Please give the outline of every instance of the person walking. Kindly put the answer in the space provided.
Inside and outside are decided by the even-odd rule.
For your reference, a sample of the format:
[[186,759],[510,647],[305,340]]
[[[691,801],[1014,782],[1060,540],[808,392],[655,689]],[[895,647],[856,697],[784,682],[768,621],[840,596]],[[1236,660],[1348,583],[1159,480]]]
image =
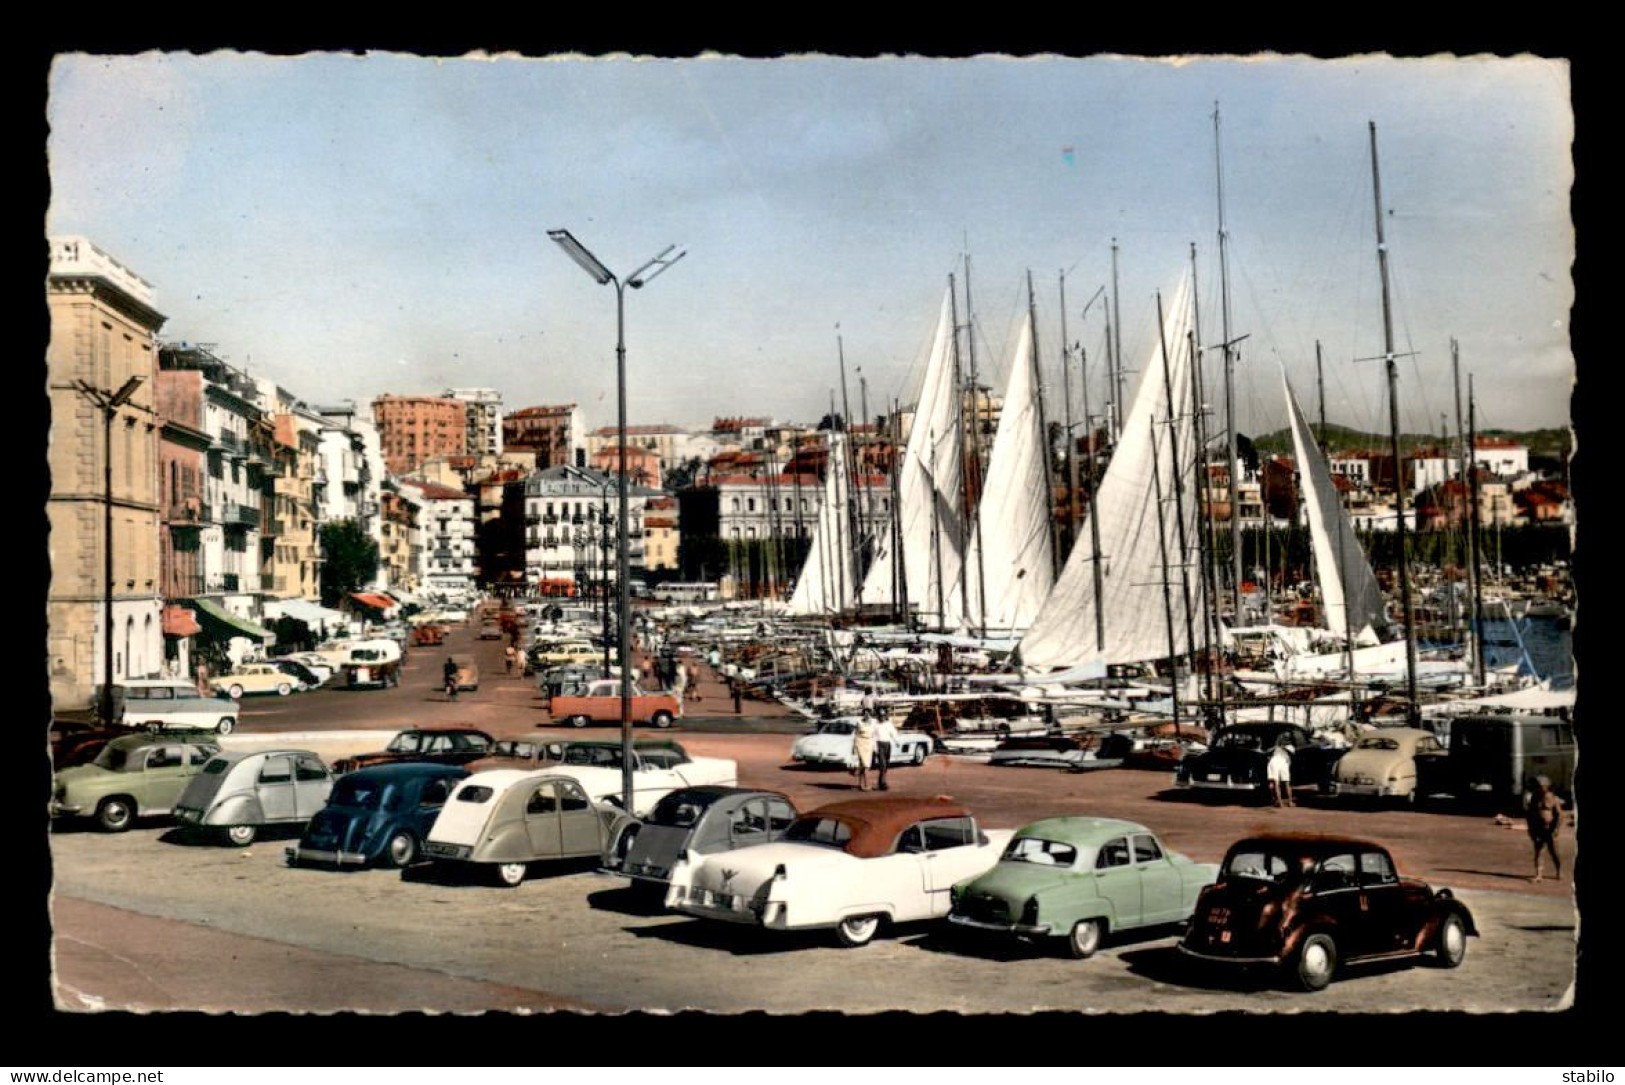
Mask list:
[[443,664],[443,682],[446,694],[449,700],[455,701],[457,697],[459,668],[449,656]]
[[1539,882],[1543,877],[1543,851],[1551,855],[1555,879],[1561,880],[1561,863],[1556,846],[1556,840],[1561,824],[1563,803],[1551,789],[1549,777],[1536,776],[1526,799],[1525,812],[1527,829],[1533,845],[1535,871],[1532,881]]
[[679,704],[684,703],[688,682],[688,675],[686,666],[680,662],[676,665],[673,683],[673,692]]
[[859,715],[854,736],[854,752],[856,760],[856,773],[858,777],[860,791],[869,791],[868,770],[874,755],[874,720],[867,715]]
[[1293,747],[1283,739],[1274,748],[1270,756],[1267,767],[1267,776],[1276,807],[1294,807],[1291,778],[1291,763]]
[[899,740],[898,732],[886,714],[880,714],[874,726],[874,736],[876,749],[875,760],[877,771],[877,791],[888,791],[887,774],[893,751]]
[[505,649],[505,664],[507,675],[512,676],[514,672],[516,651],[511,642]]

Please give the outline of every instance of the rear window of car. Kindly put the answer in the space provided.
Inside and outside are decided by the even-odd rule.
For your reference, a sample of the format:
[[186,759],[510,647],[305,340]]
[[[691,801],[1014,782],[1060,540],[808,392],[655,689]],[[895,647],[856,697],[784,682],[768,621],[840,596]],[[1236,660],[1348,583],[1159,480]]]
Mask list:
[[1233,853],[1226,861],[1222,877],[1240,878],[1278,883],[1284,881],[1289,869],[1286,860],[1279,855],[1259,850],[1249,850]]
[[1021,837],[1011,840],[1002,858],[1009,861],[1033,863],[1039,865],[1072,866],[1076,862],[1077,854],[1076,848],[1066,843],[1034,837]]
[[494,790],[490,787],[483,785],[472,785],[464,788],[457,793],[455,797],[457,801],[478,804],[484,803],[491,799]]
[[705,793],[677,791],[667,795],[657,803],[650,817],[650,823],[664,826],[686,828],[696,824],[705,810],[716,800],[717,796]]
[[837,847],[844,847],[851,839],[852,833],[850,827],[838,819],[826,817],[807,817],[798,820],[789,827],[784,836],[785,840],[820,844]]
[[229,763],[223,759],[215,759],[206,764],[202,770],[203,774],[216,775],[224,773],[227,769]]

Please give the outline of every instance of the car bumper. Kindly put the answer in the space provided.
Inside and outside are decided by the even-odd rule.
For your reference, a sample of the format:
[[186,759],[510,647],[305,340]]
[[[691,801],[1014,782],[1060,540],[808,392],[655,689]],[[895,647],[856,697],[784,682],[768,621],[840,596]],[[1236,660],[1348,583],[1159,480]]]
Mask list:
[[1044,936],[1053,933],[1050,924],[999,923],[980,920],[957,914],[951,914],[947,917],[951,923],[965,928],[987,932],[1017,936]]
[[368,857],[362,854],[340,850],[330,850],[307,848],[296,845],[285,848],[286,860],[291,864],[308,863],[341,866],[364,866],[369,862]]
[[845,766],[851,763],[855,763],[855,759],[849,759],[846,755],[813,753],[797,753],[792,755],[792,760],[810,764],[825,764]]
[[79,816],[84,810],[84,805],[60,803],[54,800],[49,804],[49,812],[52,817],[68,817]]
[[1177,786],[1190,789],[1237,790],[1256,791],[1264,788],[1268,785],[1263,781],[1239,781],[1227,779],[1186,779],[1176,781]]
[[1329,786],[1332,794],[1368,797],[1389,797],[1401,794],[1396,785],[1390,784],[1359,784],[1339,782],[1335,782]]
[[470,846],[449,844],[434,841],[430,841],[424,844],[423,853],[425,857],[432,860],[461,861],[469,860],[473,850]]
[[1178,946],[1180,953],[1193,959],[1217,964],[1241,966],[1250,965],[1274,965],[1280,963],[1281,958],[1277,956],[1246,956],[1214,953],[1195,950],[1182,943]]

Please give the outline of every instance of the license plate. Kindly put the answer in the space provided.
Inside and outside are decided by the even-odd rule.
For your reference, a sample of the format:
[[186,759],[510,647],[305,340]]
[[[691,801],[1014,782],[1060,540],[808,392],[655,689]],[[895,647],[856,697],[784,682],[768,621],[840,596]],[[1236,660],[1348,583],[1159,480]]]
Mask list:
[[1220,943],[1228,943],[1231,939],[1232,932],[1228,930],[1220,932],[1219,939]]
[[1223,779],[1220,774],[1209,773],[1202,776],[1202,779],[1206,782],[1217,782]]

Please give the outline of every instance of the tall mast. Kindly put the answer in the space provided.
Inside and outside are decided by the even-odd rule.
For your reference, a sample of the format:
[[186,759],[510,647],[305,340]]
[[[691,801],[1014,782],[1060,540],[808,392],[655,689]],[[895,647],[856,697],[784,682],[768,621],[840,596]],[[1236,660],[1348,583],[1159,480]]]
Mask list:
[[[841,508],[834,511],[832,522],[836,528],[836,539],[831,551],[831,557],[836,567],[837,600],[845,601],[848,597],[846,586],[849,564],[846,557],[849,553],[849,526],[847,509]],[[835,412],[834,389],[830,393],[831,434],[827,470],[832,471],[837,469],[835,458],[836,449],[833,439],[836,429],[834,424]],[[841,501],[842,505],[846,505],[846,497],[837,486],[832,498]]]
[[[945,608],[941,546],[940,517],[936,515],[934,507],[931,519],[931,541],[935,575],[934,579],[937,611],[937,626],[939,630],[945,628]],[[936,434],[934,430],[928,430],[928,437],[931,459],[931,475],[934,479],[937,474],[937,455]]]
[[1063,378],[1063,394],[1066,456],[1066,467],[1068,474],[1067,501],[1067,528],[1070,545],[1076,546],[1078,508],[1077,495],[1079,481],[1073,422],[1069,359],[1070,342],[1067,334],[1065,288],[1065,270],[1059,271],[1059,296],[1061,331],[1061,370]]
[[862,563],[861,558],[862,534],[857,520],[852,485],[855,469],[849,400],[844,359],[844,343],[838,332],[837,338],[842,400],[842,429],[846,437],[843,443],[843,455],[846,462],[848,483],[843,510],[846,525],[847,545],[852,557],[848,563],[854,574],[853,599],[855,608],[862,605]]
[[1192,278],[1192,316],[1188,344],[1190,354],[1194,436],[1197,448],[1196,463],[1198,484],[1197,497],[1201,524],[1197,532],[1201,560],[1203,625],[1207,668],[1209,701],[1217,694],[1222,714],[1223,684],[1217,680],[1218,659],[1215,648],[1221,641],[1217,609],[1217,577],[1210,484],[1211,476],[1208,470],[1208,442],[1200,334],[1200,315],[1196,247],[1193,242],[1190,247]]
[[[861,548],[856,574],[860,588],[873,562],[876,545],[873,509],[874,498],[866,481],[869,468],[863,450],[854,447],[853,455],[858,470],[853,480],[858,487],[858,501],[861,512],[860,533]],[[860,404],[861,424],[865,427],[862,448],[872,450],[872,442],[867,438],[868,426],[867,383],[860,365],[857,369],[860,386]],[[848,425],[849,434],[855,441],[859,435]]]
[[1382,291],[1385,361],[1388,384],[1392,451],[1395,467],[1396,520],[1401,601],[1406,641],[1408,716],[1414,726],[1419,718],[1416,677],[1417,653],[1407,556],[1403,462],[1401,458],[1397,393],[1397,369],[1392,320],[1387,248],[1384,237],[1376,131],[1374,121],[1369,123],[1378,259]]
[[1120,439],[1121,431],[1123,394],[1123,377],[1121,351],[1121,321],[1119,305],[1118,266],[1118,242],[1112,238],[1112,314],[1111,326],[1117,329],[1116,340],[1108,339],[1108,369],[1112,408],[1112,433],[1114,447]]
[[1179,420],[1175,413],[1175,402],[1161,294],[1157,295],[1157,318],[1163,361],[1163,380],[1165,389],[1172,475],[1171,482],[1176,512],[1181,595],[1187,647],[1190,665],[1194,672],[1195,662],[1196,640],[1192,623],[1189,580],[1185,573],[1188,545],[1183,507],[1183,486],[1180,481],[1181,467],[1178,433]]
[[901,417],[900,402],[894,396],[891,417],[892,424],[891,467],[891,508],[893,587],[893,597],[896,602],[899,623],[906,626],[909,619],[909,607],[900,501],[900,480],[905,452],[901,437]]
[[[969,621],[969,571],[963,559],[968,552],[966,541],[966,517],[972,511],[971,482],[964,455],[964,387],[958,345],[960,328],[957,316],[957,304],[953,294],[954,277],[950,274],[950,316],[953,333],[951,338],[952,378],[956,443],[955,453],[959,458],[959,466],[962,512],[957,526],[959,534],[958,547],[961,558],[960,580],[961,614]],[[933,524],[938,520],[937,503],[934,499],[932,505]],[[939,611],[939,623],[946,628],[945,611]],[[938,574],[940,579],[942,565],[938,557]],[[933,463],[933,480],[937,474]],[[980,526],[979,512],[975,523]]]
[[[1225,224],[1222,157],[1219,107],[1216,101],[1213,115],[1218,204],[1218,241],[1221,281],[1221,322],[1224,369],[1227,451],[1227,475],[1229,482],[1233,609],[1238,621],[1241,611],[1242,565],[1238,486],[1238,451],[1235,427],[1233,352],[1227,249],[1228,234]],[[1266,566],[1266,599],[1268,595],[1268,571]],[[1266,611],[1266,625],[1270,616]]]
[[[1482,548],[1479,537],[1479,492],[1476,462],[1471,462],[1467,469],[1469,507],[1469,541],[1472,574],[1475,678],[1477,684],[1482,687],[1485,682],[1485,669],[1483,633],[1482,573],[1481,562]],[[1468,449],[1472,453],[1476,453],[1476,402],[1473,392],[1473,377],[1469,375]]]
[[[1473,560],[1476,535],[1476,508],[1474,508],[1466,531],[1468,552],[1466,564],[1468,594],[1469,650],[1472,654],[1477,681],[1482,684],[1481,654],[1478,643],[1479,616],[1476,604],[1477,594],[1476,571]],[[1463,421],[1459,359],[1459,344],[1453,336],[1450,341],[1458,441],[1458,465],[1457,480],[1465,492],[1466,472],[1470,469],[1466,446],[1467,434]]]
[[[972,397],[971,442],[971,467],[967,473],[966,484],[967,499],[974,498],[975,506],[974,530],[977,559],[978,613],[982,636],[987,637],[985,586],[985,557],[983,549],[983,527],[980,509],[985,481],[981,439],[983,413],[981,409],[982,399],[975,345],[975,334],[971,292],[970,259],[968,251],[965,256],[966,288],[966,322],[965,326],[970,370],[969,380]],[[961,572],[961,582],[967,582],[969,573],[968,569]],[[972,507],[967,503],[966,512]]]
[[1317,435],[1317,440],[1324,454],[1326,450],[1326,432],[1325,397],[1321,341],[1317,339],[1315,343],[1318,398],[1318,415],[1319,431]]
[[1090,418],[1087,378],[1087,352],[1080,346],[1080,379],[1083,397],[1083,422],[1087,438],[1086,454],[1087,458],[1087,488],[1091,549],[1090,561],[1093,577],[1095,623],[1096,627],[1096,651],[1104,653],[1104,627],[1103,592],[1098,511],[1096,507],[1095,488],[1094,430]]
[[1051,543],[1052,578],[1058,581],[1060,573],[1060,551],[1053,505],[1054,480],[1051,459],[1051,446],[1044,400],[1035,299],[1030,268],[1027,273],[1029,301],[1029,322],[1031,329],[1031,344],[1030,355],[1041,439],[1040,453],[1044,469],[1044,507]]
[[1163,510],[1164,499],[1161,481],[1160,460],[1156,434],[1157,420],[1153,417],[1150,421],[1151,430],[1154,491],[1161,571],[1161,582],[1165,616],[1173,716],[1176,725],[1179,718],[1179,676],[1177,662],[1174,619],[1168,577],[1169,566],[1165,520]]

